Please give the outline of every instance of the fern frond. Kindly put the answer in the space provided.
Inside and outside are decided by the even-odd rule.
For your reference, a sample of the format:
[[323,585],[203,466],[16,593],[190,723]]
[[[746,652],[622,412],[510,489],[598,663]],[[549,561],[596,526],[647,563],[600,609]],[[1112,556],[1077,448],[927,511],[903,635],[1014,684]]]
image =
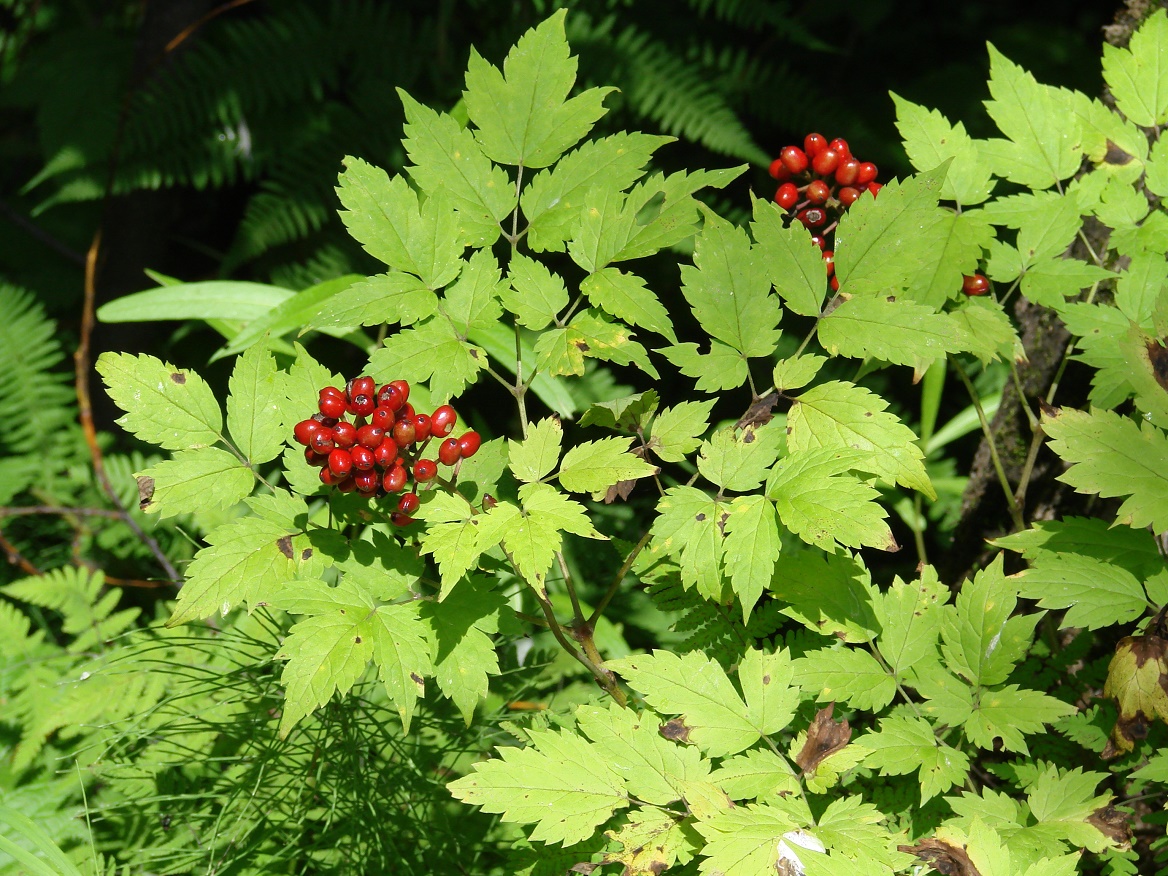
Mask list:
[[0,439],[0,455],[6,456],[27,453],[39,448],[46,435],[50,435],[72,418],[71,404],[73,393],[68,384],[68,375],[51,370],[64,359],[55,322],[46,317],[41,306],[28,291],[0,283],[0,417],[7,425]]
[[80,652],[97,646],[127,629],[139,615],[140,609],[135,608],[112,614],[120,599],[120,593],[114,589],[102,594],[104,575],[99,571],[73,567],[64,567],[39,576],[28,577],[0,588],[0,593],[29,604],[53,610],[63,615],[63,632],[76,637],[70,645],[70,651]]

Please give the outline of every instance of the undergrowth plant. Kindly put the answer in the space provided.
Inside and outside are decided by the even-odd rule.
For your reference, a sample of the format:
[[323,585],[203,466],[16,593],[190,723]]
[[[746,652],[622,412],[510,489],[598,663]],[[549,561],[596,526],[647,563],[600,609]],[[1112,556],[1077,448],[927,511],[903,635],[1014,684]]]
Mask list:
[[[669,138],[629,132],[589,139],[610,89],[577,90],[561,11],[525,34],[499,69],[471,53],[461,121],[404,93],[406,177],[350,157],[337,187],[345,226],[386,272],[277,295],[243,326],[224,324],[234,364],[224,405],[199,372],[146,355],[104,354],[96,365],[129,433],[168,452],[137,470],[141,508],[201,534],[168,621],[109,643],[135,620],[100,595],[100,577],[61,573],[4,587],[6,596],[62,614],[75,661],[17,688],[21,767],[51,738],[104,786],[91,807],[95,850],[142,872],[382,872],[393,863],[442,872],[797,874],[941,873],[980,876],[1155,872],[1168,865],[1164,835],[1168,572],[1161,538],[1168,529],[1168,217],[1168,155],[1159,134],[1168,117],[1168,13],[1151,15],[1126,49],[1106,49],[1103,69],[1115,106],[1042,84],[991,46],[988,112],[1003,136],[977,141],[936,112],[893,96],[914,175],[857,196],[834,228],[832,285],[818,243],[779,203],[756,198],[748,228],[733,225],[699,199],[745,170],[649,173],[653,155]],[[301,343],[310,329],[367,346],[374,389],[404,380],[417,411],[445,408],[489,440],[418,475],[439,451],[413,432],[377,471],[412,466],[416,502],[405,515],[392,489],[336,490],[350,470],[317,467],[343,411],[365,417],[365,402]],[[963,392],[987,440],[1011,519],[988,560],[963,580],[943,580],[925,556],[926,507],[959,489],[937,455],[941,393]],[[1063,382],[1026,401],[1032,445],[1021,481],[1011,481],[999,457],[982,384],[988,371],[1019,385],[1026,352],[1010,309],[1020,298],[1054,312],[1076,339],[1066,354],[1092,374],[1086,410],[1062,404]],[[1025,501],[1036,456],[1051,451],[1062,461],[1061,482],[1096,499],[1095,516],[1041,516]],[[107,305],[105,319],[154,318],[200,292],[255,306],[270,289],[169,285]],[[30,661],[46,643],[8,607],[1,647]],[[663,252],[680,262],[680,287],[651,289],[637,262]],[[872,387],[921,380],[920,413],[897,407]],[[303,449],[304,419],[315,411],[329,441]],[[896,564],[896,527],[912,536],[919,561]],[[693,382],[673,399],[667,368]]]

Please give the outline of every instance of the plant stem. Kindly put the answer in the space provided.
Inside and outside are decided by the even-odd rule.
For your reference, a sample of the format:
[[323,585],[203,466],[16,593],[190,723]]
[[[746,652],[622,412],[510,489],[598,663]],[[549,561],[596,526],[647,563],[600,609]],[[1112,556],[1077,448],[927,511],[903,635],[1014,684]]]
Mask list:
[[620,587],[639,554],[648,543],[651,534],[647,530],[625,559],[606,592],[593,612],[587,623],[590,628],[594,626]]

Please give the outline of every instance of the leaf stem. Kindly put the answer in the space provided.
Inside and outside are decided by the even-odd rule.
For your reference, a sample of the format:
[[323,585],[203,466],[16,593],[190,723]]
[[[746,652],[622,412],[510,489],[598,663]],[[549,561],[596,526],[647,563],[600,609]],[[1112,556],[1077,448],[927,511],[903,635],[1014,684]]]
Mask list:
[[639,554],[648,543],[651,534],[647,530],[625,559],[606,592],[586,623],[593,628],[615,595]]

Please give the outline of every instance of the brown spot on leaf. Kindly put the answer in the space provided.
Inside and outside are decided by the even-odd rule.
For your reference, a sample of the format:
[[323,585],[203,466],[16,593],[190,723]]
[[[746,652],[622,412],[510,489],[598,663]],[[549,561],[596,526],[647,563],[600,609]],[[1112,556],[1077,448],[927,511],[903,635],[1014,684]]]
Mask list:
[[895,296],[887,296],[886,301],[889,303],[895,303],[897,299],[896,298]]
[[411,672],[410,675],[411,678],[416,684],[421,685],[425,682],[422,676],[415,672]]
[[636,479],[620,481],[610,486],[605,493],[604,500],[604,504],[611,504],[617,500],[626,501],[636,485]]
[[720,534],[725,535],[725,525],[731,516],[728,512],[724,512],[718,517],[717,524]]
[[586,862],[582,862],[576,864],[569,868],[569,872],[583,874],[583,876],[588,876],[593,873],[596,869],[603,865]]
[[313,555],[313,551],[311,548],[307,548],[302,551],[301,557],[301,561],[304,562],[310,559]]
[[[1118,715],[1107,744],[1101,754],[1102,758],[1109,759],[1120,753],[1131,751],[1139,741],[1147,737],[1151,723],[1158,718],[1168,723],[1168,639],[1157,635],[1126,636],[1117,643],[1114,655],[1109,665],[1103,693],[1114,700],[1118,707]],[[1151,627],[1158,629],[1155,619]]]
[[354,641],[357,645],[362,643],[362,639],[359,635],[354,637]]
[[590,348],[589,344],[582,340],[578,340],[573,342],[576,347],[583,353],[589,352]]
[[819,711],[809,728],[805,744],[794,760],[804,772],[813,772],[821,762],[831,755],[843,749],[850,742],[851,732],[847,719],[837,722],[833,720],[834,702]]
[[1149,340],[1146,345],[1147,354],[1153,375],[1160,386],[1168,392],[1168,349],[1162,342],[1155,340]]
[[899,851],[912,854],[928,864],[936,871],[947,876],[981,876],[980,872],[974,864],[965,849],[933,838],[925,838],[914,846],[904,845],[897,846]]
[[763,425],[773,419],[773,412],[779,400],[778,394],[773,392],[754,401],[735,425],[735,429],[745,429],[750,427]]
[[1106,142],[1106,151],[1103,160],[1104,163],[1118,166],[1122,166],[1131,162],[1135,157],[1109,139]]
[[660,727],[659,733],[662,737],[671,741],[683,743],[688,743],[689,739],[690,729],[681,718],[673,718]]
[[170,379],[176,384],[180,385],[184,385],[187,379],[185,374],[178,372],[174,372],[170,374]]
[[1116,809],[1109,804],[1096,810],[1085,820],[1125,851],[1131,848],[1132,831],[1128,815]]
[[277,539],[276,544],[278,549],[286,558],[290,560],[294,559],[294,552],[292,546],[292,538],[288,534]]
[[706,514],[703,512],[695,515],[695,520],[699,522],[703,522],[707,519]]
[[769,674],[765,674],[762,679],[762,684],[765,686],[771,684],[771,677]]
[[753,444],[756,439],[755,433],[753,428],[747,428],[742,437],[742,444]]
[[137,481],[140,510],[146,511],[152,500],[155,488],[155,482],[153,478],[145,476],[138,476]]

